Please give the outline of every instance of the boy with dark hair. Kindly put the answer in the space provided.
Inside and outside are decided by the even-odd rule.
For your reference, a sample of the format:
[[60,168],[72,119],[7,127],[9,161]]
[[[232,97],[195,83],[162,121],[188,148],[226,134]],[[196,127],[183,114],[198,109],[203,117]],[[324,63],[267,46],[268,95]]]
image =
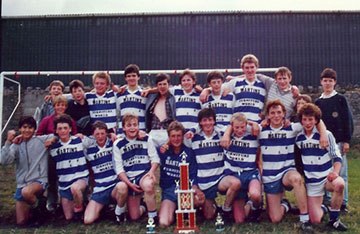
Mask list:
[[135,64],[130,64],[124,68],[124,72],[125,80],[127,84],[123,87],[125,88],[124,92],[117,93],[117,106],[120,112],[119,131],[117,132],[122,133],[122,122],[121,118],[128,113],[137,115],[139,119],[139,129],[145,131],[146,127],[145,126],[145,107],[147,98],[142,96],[143,90],[140,88],[138,83],[140,78],[140,74],[139,67]]
[[203,108],[214,108],[216,115],[216,120],[217,126],[221,128],[225,127],[229,125],[233,113],[234,101],[234,94],[230,93],[224,96],[221,88],[224,81],[224,77],[222,73],[218,71],[210,71],[207,76],[207,82],[209,87],[211,87],[211,92],[209,96],[207,101],[203,103]]
[[84,153],[84,147],[81,139],[71,135],[71,126],[72,120],[70,116],[65,114],[59,116],[54,120],[55,132],[59,139],[57,142],[52,145],[50,153],[56,164],[56,171],[59,178],[59,192],[61,199],[61,203],[66,220],[71,220],[75,215],[75,218],[80,218],[84,209],[83,204],[84,199],[83,195],[88,183],[88,174],[89,174]]
[[67,114],[71,116],[76,122],[76,124],[78,132],[88,136],[92,134],[91,127],[90,119],[89,108],[87,101],[85,98],[85,94],[84,90],[85,88],[83,82],[79,80],[72,80],[69,84],[69,89],[71,93],[72,97],[72,99],[68,100],[68,106],[65,112]]
[[344,199],[342,205],[342,210],[347,211],[348,197],[348,167],[346,153],[349,152],[350,144],[351,137],[353,132],[353,120],[351,110],[349,105],[345,97],[337,92],[336,93],[335,87],[337,80],[337,75],[336,71],[330,68],[325,68],[322,72],[320,76],[321,77],[320,82],[323,88],[323,92],[319,98],[314,103],[321,109],[322,113],[322,118],[328,130],[333,133],[342,155],[342,165],[340,175],[345,181],[345,188]]
[[224,170],[224,153],[223,149],[220,145],[221,133],[215,130],[215,123],[216,115],[214,110],[210,108],[205,108],[200,111],[198,115],[198,120],[201,130],[201,131],[193,136],[191,145],[195,154],[196,162],[198,166],[197,177],[198,186],[205,196],[205,201],[202,207],[203,214],[206,219],[210,219],[214,218],[217,208],[215,200],[218,191],[226,195],[226,196],[222,210],[228,222],[231,218],[232,204],[235,198],[237,192],[240,188],[240,183],[234,176],[229,176],[224,178],[223,174]]
[[163,73],[161,73],[156,76],[156,86],[158,93],[154,93],[149,95],[146,103],[146,113],[145,118],[146,126],[146,130],[153,139],[156,147],[160,146],[166,143],[168,138],[167,132],[166,130],[171,122],[175,120],[176,116],[176,103],[175,98],[169,91],[170,79],[170,75]]
[[93,135],[95,139],[91,138],[84,138],[83,143],[86,150],[86,158],[89,162],[94,175],[95,183],[91,197],[85,211],[84,220],[84,224],[90,224],[94,222],[99,218],[101,210],[113,200],[115,200],[117,204],[115,211],[116,221],[119,223],[125,220],[125,213],[120,213],[118,210],[125,206],[127,195],[127,186],[123,181],[119,182],[112,163],[113,157],[112,151],[113,149],[113,143],[108,137],[106,124],[100,121],[96,121],[92,126],[93,130]]
[[47,186],[48,180],[47,174],[48,170],[48,152],[44,144],[46,140],[49,140],[54,135],[35,136],[36,122],[34,118],[29,116],[22,116],[18,125],[20,133],[21,134],[15,137],[15,131],[13,130],[8,131],[6,143],[1,150],[0,160],[0,164],[4,165],[16,162],[16,178],[17,188],[14,197],[16,200],[16,221],[18,225],[26,225],[31,217],[30,211],[33,210],[33,218],[34,218],[41,222],[43,212],[45,211],[46,199],[42,196]]
[[327,211],[327,207],[322,204],[324,193],[326,191],[334,192],[333,194],[329,211],[330,218],[329,225],[338,231],[346,231],[347,227],[340,221],[339,216],[341,206],[343,198],[344,181],[339,175],[342,161],[340,153],[334,138],[331,132],[327,131],[327,135],[329,139],[329,147],[322,149],[319,141],[320,135],[315,126],[321,120],[321,111],[316,105],[309,103],[303,106],[299,111],[298,115],[304,130],[297,135],[296,142],[301,152],[305,175],[305,180],[307,191],[307,198],[310,220],[313,223],[321,223],[322,218]]
[[[140,218],[142,214],[146,211],[145,207],[141,205],[141,201],[142,193],[144,193],[144,198],[148,212],[148,217],[153,219],[157,222],[157,216],[155,194],[155,183],[156,179],[154,174],[160,161],[150,136],[146,136],[140,139],[138,137],[139,128],[137,116],[130,114],[124,114],[122,121],[123,129],[125,134],[125,138],[119,139],[114,142],[113,149],[113,162],[115,171],[119,179],[127,185],[129,195],[127,201],[129,216],[131,220],[136,220]],[[124,212],[125,208],[120,211]]]

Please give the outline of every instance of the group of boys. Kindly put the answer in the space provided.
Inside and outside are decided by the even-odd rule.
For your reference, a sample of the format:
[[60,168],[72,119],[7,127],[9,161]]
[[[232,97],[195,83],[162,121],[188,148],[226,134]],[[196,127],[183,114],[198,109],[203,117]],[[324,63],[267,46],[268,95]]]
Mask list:
[[[320,109],[315,104],[307,104],[298,111],[299,123],[290,123],[286,120],[292,115],[298,90],[290,84],[292,77],[290,70],[285,67],[278,68],[274,79],[255,72],[259,66],[257,58],[252,54],[243,56],[241,63],[244,75],[237,77],[229,77],[230,81],[225,83],[222,73],[215,71],[209,73],[207,80],[209,87],[203,90],[196,86],[196,75],[187,69],[180,76],[179,85],[169,88],[171,78],[166,74],[159,74],[156,78],[156,88],[145,91],[139,87],[139,68],[133,64],[126,67],[124,74],[127,85],[109,89],[111,83],[109,75],[103,72],[93,74],[94,91],[85,94],[82,81],[73,81],[70,90],[73,97],[68,106],[87,106],[92,126],[92,137],[81,135],[71,135],[71,118],[67,115],[59,115],[54,122],[54,135],[34,137],[36,122],[30,117],[23,117],[19,124],[20,135],[15,137],[15,131],[10,131],[1,155],[1,164],[17,162],[17,189],[16,196],[17,224],[24,224],[29,218],[29,209],[37,210],[44,199],[42,195],[47,185],[47,152],[43,142],[48,139],[49,152],[56,164],[59,192],[65,218],[69,220],[84,213],[84,223],[89,224],[98,219],[102,208],[115,199],[117,205],[115,209],[116,220],[120,223],[126,219],[126,213],[131,220],[138,220],[147,210],[148,216],[164,227],[174,222],[173,215],[176,207],[175,182],[179,177],[178,165],[184,156],[191,164],[190,174],[195,196],[195,204],[206,219],[211,219],[220,211],[227,220],[241,223],[246,220],[258,222],[262,208],[262,191],[266,192],[266,203],[270,220],[275,223],[280,222],[284,215],[291,207],[283,192],[293,189],[300,213],[300,228],[305,231],[312,232],[311,223],[320,223],[325,214],[329,213],[329,224],[337,230],[344,231],[348,229],[339,219],[340,209],[343,203],[343,191],[347,186],[340,174],[340,170],[344,171],[344,154],[348,151],[351,134],[351,113],[345,98],[334,91],[336,80],[336,72],[326,68],[320,76],[324,91],[317,103],[323,111],[323,123]],[[88,174],[87,161],[91,165],[95,182],[90,200],[85,209],[83,196],[88,184]],[[156,178],[155,173],[160,164],[160,186],[162,190],[162,200],[158,216],[156,209],[155,188]],[[304,167],[305,181],[295,169],[294,152],[295,145],[299,146]],[[81,132],[87,135],[89,131],[83,117],[87,116],[84,110],[84,116],[73,117],[87,132]],[[325,191],[333,192],[330,206],[322,204]],[[218,192],[225,195],[224,204],[219,208],[214,201]],[[329,106],[328,100],[343,104]],[[41,152],[33,154],[29,147]],[[35,159],[43,163],[32,165]],[[37,175],[35,170],[42,171],[41,177]],[[117,123],[119,111],[121,125]],[[342,121],[345,112],[348,119]],[[335,132],[335,138],[327,128]],[[337,142],[343,147],[340,152]]]

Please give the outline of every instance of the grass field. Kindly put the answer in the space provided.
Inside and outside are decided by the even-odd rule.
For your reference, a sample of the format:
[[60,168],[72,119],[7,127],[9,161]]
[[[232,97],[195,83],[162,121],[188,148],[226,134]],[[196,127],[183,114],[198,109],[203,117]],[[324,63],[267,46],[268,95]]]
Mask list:
[[[146,219],[136,222],[131,222],[118,226],[109,218],[107,218],[90,226],[86,226],[80,223],[71,223],[69,224],[60,218],[49,218],[41,228],[18,228],[15,224],[15,210],[13,196],[15,189],[14,168],[10,166],[4,167],[0,166],[0,233],[93,233],[105,234],[108,233],[119,233],[123,234],[132,233],[146,233]],[[349,213],[340,218],[349,228],[348,233],[360,233],[360,151],[357,146],[348,154],[349,166],[349,182],[350,196]],[[280,224],[271,224],[267,216],[264,212],[260,223],[249,223],[238,225],[227,226],[224,233],[298,233],[297,222],[298,224],[298,216],[289,213]],[[208,221],[197,224],[200,228],[200,233],[216,233],[214,222],[206,222]],[[315,226],[315,233],[326,233],[332,230],[326,227],[325,223]],[[157,233],[173,233],[174,226],[167,228],[156,228]],[[294,202],[293,196],[290,192],[287,196]]]

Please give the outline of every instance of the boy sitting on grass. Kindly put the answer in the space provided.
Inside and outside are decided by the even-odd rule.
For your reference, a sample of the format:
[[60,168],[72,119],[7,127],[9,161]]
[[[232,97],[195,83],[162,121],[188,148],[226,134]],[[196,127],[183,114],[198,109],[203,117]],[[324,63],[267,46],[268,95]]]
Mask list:
[[300,148],[304,168],[305,178],[305,182],[307,190],[307,198],[310,220],[313,223],[321,223],[322,217],[328,210],[327,206],[322,205],[324,195],[326,190],[332,192],[331,204],[329,208],[330,222],[327,224],[338,231],[346,231],[347,227],[340,221],[339,216],[341,206],[344,194],[344,182],[343,178],[339,176],[341,167],[342,157],[334,137],[330,131],[327,131],[327,135],[329,139],[329,147],[322,149],[319,142],[320,134],[315,126],[321,120],[321,111],[315,104],[307,103],[299,111],[298,115],[304,130],[297,136],[296,141],[297,146]]
[[16,201],[16,221],[18,225],[23,225],[30,224],[29,221],[31,217],[31,209],[33,218],[38,219],[34,222],[41,221],[42,216],[41,214],[45,211],[46,199],[42,196],[47,186],[48,180],[47,174],[48,170],[48,152],[44,144],[46,140],[52,139],[52,135],[35,136],[36,122],[34,118],[29,116],[22,116],[18,125],[19,127],[20,135],[15,137],[15,130],[10,130],[7,135],[7,139],[1,151],[0,160],[0,164],[5,165],[15,162],[16,164],[16,176],[17,188],[14,197]]
[[[128,186],[128,194],[127,203],[130,220],[138,220],[146,210],[147,207],[148,210],[148,217],[154,219],[156,224],[158,220],[156,208],[155,191],[155,181],[156,183],[155,173],[160,161],[155,148],[151,136],[146,136],[140,139],[138,138],[139,126],[138,116],[131,114],[125,114],[122,119],[122,126],[125,134],[125,138],[119,139],[114,142],[113,151],[113,159],[115,171],[121,181],[123,181]],[[146,204],[146,208],[141,203],[142,193],[144,193],[144,199]],[[124,208],[121,212],[125,212]]]

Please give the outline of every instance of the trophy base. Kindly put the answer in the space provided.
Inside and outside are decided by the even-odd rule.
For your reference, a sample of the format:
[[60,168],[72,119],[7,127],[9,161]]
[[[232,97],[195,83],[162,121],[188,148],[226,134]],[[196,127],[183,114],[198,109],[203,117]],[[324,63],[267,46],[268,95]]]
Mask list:
[[175,233],[180,233],[178,234],[183,233],[198,233],[199,231],[198,227],[194,227],[192,228],[183,228],[179,229],[181,228],[176,228],[174,232]]

